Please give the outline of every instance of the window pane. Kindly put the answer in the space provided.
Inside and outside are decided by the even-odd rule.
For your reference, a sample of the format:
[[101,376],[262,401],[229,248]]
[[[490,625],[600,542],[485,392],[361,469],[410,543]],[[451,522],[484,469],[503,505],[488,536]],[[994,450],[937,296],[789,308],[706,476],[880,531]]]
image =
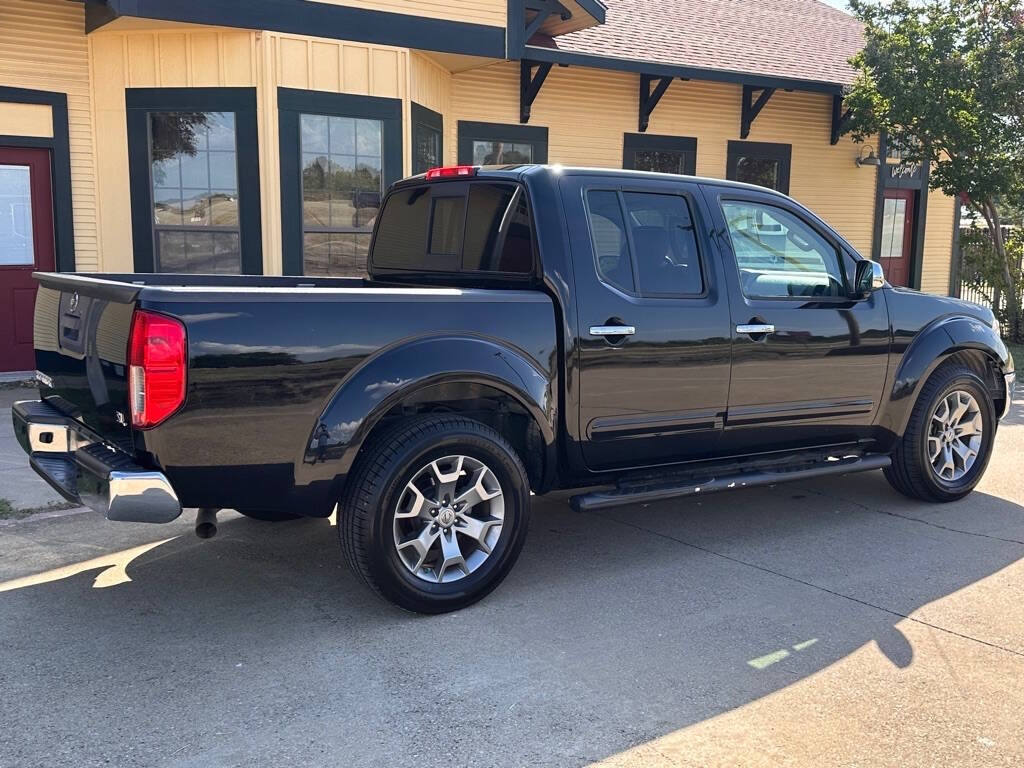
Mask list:
[[880,257],[885,258],[899,258],[903,257],[904,235],[904,229],[906,214],[906,199],[884,198],[883,218]]
[[494,165],[531,163],[533,156],[533,145],[528,143],[501,141],[485,141],[473,140],[473,165]]
[[772,159],[742,156],[737,159],[736,172],[736,180],[742,182],[779,190],[780,170],[780,161]]
[[[518,196],[514,210],[508,211],[516,189],[515,185],[474,182],[470,186],[465,239],[463,251],[463,269],[477,271],[491,271],[527,273],[533,270],[533,251],[531,225],[525,195]],[[503,222],[506,230],[500,230]]]
[[639,170],[678,174],[687,174],[689,169],[695,162],[695,153],[686,151],[662,150],[635,150],[633,168]]
[[598,272],[603,280],[625,291],[633,292],[635,288],[624,221],[617,193],[613,191],[596,190],[587,192],[588,213]]
[[199,230],[187,231],[158,231],[156,239],[156,269],[161,272],[214,274],[238,274],[241,266],[239,233],[207,232]]
[[694,295],[703,293],[703,282],[695,234],[687,202],[681,196],[640,193],[624,193],[623,198],[632,237],[640,291],[643,295],[661,294]]
[[300,139],[303,152],[328,154],[329,149],[328,116],[304,114],[300,116]]
[[31,201],[31,172],[29,166],[0,165],[0,265],[34,264],[34,254]]
[[464,218],[465,197],[434,197],[429,252],[438,255],[458,255],[460,251]]
[[234,112],[151,112],[149,116],[154,238],[156,250],[155,268],[159,271],[188,272],[240,272],[239,197],[235,121]]
[[432,127],[419,123],[414,123],[414,129],[413,146],[414,150],[413,163],[413,174],[422,173],[431,168],[441,166],[441,133]]
[[777,207],[750,202],[727,201],[721,204],[728,226],[739,270],[743,292],[750,297],[809,297],[838,296],[844,294],[844,282],[835,249],[809,226],[793,215]]
[[[398,191],[390,196],[381,215],[382,219],[376,239],[373,244],[373,262],[377,267],[397,269],[417,269],[429,271],[452,271],[457,269],[459,262],[457,256],[434,253],[427,255],[428,223],[431,206],[431,187],[426,185]],[[356,242],[361,249],[366,247]]]

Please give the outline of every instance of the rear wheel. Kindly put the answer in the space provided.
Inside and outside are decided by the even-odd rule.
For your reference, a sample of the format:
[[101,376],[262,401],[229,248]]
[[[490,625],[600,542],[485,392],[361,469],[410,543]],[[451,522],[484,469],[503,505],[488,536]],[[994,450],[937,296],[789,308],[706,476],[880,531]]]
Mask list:
[[894,453],[892,466],[885,470],[885,476],[898,491],[913,498],[936,502],[954,501],[967,495],[979,482],[989,461],[996,425],[994,405],[983,381],[971,369],[958,365],[948,365],[939,368],[926,383],[916,403],[906,430]]
[[340,501],[338,528],[343,552],[354,571],[376,592],[409,611],[438,613],[460,609],[488,595],[508,573],[517,558],[525,540],[529,510],[529,485],[521,460],[506,440],[490,427],[460,416],[431,416],[404,421],[372,441],[361,453]]

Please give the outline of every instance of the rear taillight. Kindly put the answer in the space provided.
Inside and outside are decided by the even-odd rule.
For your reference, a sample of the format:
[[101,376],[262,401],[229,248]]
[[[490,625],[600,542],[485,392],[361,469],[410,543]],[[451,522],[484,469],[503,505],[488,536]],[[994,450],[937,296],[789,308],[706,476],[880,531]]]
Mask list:
[[130,402],[133,426],[144,429],[155,426],[171,415],[183,404],[185,397],[187,359],[186,354],[186,337],[184,325],[173,318],[147,311],[136,310],[133,316],[128,358]]
[[478,170],[478,166],[464,165],[451,166],[431,168],[427,171],[425,176],[426,180],[431,180],[441,178],[462,177],[475,176]]

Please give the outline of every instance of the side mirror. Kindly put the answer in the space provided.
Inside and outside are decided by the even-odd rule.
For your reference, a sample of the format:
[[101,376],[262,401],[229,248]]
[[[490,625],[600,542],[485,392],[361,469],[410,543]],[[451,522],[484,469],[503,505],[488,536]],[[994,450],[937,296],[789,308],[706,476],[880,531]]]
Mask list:
[[855,278],[855,292],[861,295],[865,295],[883,287],[885,283],[884,272],[881,264],[870,260],[862,260],[857,263]]

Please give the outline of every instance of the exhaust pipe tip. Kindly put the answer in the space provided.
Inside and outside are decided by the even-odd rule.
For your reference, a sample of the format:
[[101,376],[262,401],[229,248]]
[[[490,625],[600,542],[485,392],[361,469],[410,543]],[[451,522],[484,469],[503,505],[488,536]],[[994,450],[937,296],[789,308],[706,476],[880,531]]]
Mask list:
[[217,532],[217,519],[218,509],[212,509],[204,508],[198,510],[195,525],[195,533],[198,538],[203,539],[209,539],[214,537]]

